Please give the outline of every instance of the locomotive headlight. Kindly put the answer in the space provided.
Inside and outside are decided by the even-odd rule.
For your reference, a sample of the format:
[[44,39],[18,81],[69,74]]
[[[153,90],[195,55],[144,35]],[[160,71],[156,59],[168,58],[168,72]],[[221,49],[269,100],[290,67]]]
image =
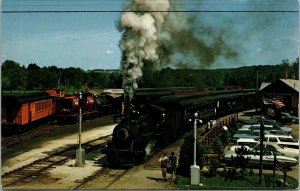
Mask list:
[[76,101],[75,100],[74,105],[79,105],[79,103],[80,102]]

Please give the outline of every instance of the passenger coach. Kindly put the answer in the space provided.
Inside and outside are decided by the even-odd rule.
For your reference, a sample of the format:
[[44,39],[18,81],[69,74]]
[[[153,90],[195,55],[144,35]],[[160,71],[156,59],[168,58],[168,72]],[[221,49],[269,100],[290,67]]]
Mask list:
[[20,129],[32,122],[48,117],[52,115],[54,111],[53,106],[53,97],[43,94],[38,94],[34,96],[14,96],[8,95],[2,97],[2,105],[1,122],[3,131],[8,129],[6,128]]

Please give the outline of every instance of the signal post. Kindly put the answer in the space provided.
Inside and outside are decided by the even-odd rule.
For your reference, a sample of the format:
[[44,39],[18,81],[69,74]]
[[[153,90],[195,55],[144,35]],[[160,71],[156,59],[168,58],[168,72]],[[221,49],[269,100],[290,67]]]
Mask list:
[[82,116],[82,107],[81,109],[83,101],[82,98],[82,94],[80,91],[79,102],[79,130],[78,137],[79,143],[78,150],[76,150],[76,161],[75,165],[76,167],[80,167],[84,165],[85,163],[85,151],[86,150],[82,149],[81,144],[81,132]]

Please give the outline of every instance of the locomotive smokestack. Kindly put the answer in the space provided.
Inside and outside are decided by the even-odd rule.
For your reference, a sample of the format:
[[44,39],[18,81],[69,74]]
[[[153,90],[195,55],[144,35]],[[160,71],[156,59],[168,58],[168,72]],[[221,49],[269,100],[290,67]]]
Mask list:
[[131,100],[129,95],[125,93],[124,96],[124,115],[126,119],[130,120],[131,106],[130,107],[131,103]]

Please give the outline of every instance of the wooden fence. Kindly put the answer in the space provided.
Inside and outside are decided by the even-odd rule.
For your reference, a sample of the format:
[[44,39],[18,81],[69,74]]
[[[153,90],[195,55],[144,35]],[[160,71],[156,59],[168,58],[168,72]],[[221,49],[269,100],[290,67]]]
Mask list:
[[223,130],[223,126],[226,126],[228,129],[229,132],[230,130],[231,129],[235,127],[231,127],[231,124],[233,124],[233,121],[236,125],[238,118],[236,114],[234,115],[232,115],[225,117],[219,119],[220,121],[202,137],[201,141],[201,145],[204,147],[209,147],[216,138],[220,137],[221,134]]

